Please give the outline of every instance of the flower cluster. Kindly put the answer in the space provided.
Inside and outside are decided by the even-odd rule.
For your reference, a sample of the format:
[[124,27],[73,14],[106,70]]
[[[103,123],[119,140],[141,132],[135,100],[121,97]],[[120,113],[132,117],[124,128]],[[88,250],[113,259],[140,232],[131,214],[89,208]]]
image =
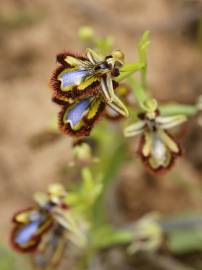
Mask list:
[[124,56],[122,52],[118,50],[114,51],[109,55],[105,57],[99,55],[90,49],[87,49],[85,57],[66,52],[58,55],[57,60],[59,67],[54,72],[51,79],[51,84],[53,91],[53,101],[62,107],[62,108],[59,114],[59,126],[64,133],[74,136],[88,136],[97,119],[105,112],[107,115],[106,107],[110,107],[115,113],[124,116],[128,115],[128,110],[115,92],[119,85],[113,78],[118,76],[120,72],[119,72],[124,60]]

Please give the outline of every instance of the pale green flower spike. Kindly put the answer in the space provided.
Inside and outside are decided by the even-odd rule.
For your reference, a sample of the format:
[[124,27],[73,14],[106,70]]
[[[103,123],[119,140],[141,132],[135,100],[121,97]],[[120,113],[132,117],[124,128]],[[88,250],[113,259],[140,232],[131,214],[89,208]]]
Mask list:
[[150,213],[142,218],[137,222],[135,223],[133,228],[134,234],[132,242],[128,249],[129,254],[133,254],[139,251],[154,251],[159,248],[162,242],[163,237],[163,233],[160,226],[158,222],[159,220],[159,215],[155,213]]
[[92,27],[88,26],[84,26],[80,28],[78,34],[80,38],[81,39],[85,41],[89,41],[93,40],[93,39],[95,35],[95,33]]
[[89,145],[90,144],[84,143],[80,143],[82,144],[75,145],[73,149],[74,159],[75,157],[75,162],[81,164],[87,164],[93,161],[94,161],[94,160],[91,148]]

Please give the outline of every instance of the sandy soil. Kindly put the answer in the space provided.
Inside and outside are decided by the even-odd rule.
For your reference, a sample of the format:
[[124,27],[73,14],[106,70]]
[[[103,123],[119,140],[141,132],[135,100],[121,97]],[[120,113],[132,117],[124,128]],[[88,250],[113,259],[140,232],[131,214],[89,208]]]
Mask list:
[[[33,149],[30,144],[30,140],[37,134],[46,130],[58,109],[51,101],[51,92],[48,86],[49,77],[55,66],[55,54],[65,49],[82,50],[82,45],[79,41],[77,33],[80,26],[88,24],[92,25],[98,35],[113,35],[116,41],[116,46],[124,51],[127,57],[132,60],[136,59],[136,43],[143,31],[147,29],[151,31],[151,44],[149,52],[149,72],[148,77],[151,90],[159,100],[173,100],[192,103],[202,91],[202,40],[197,40],[197,23],[201,15],[202,7],[201,1],[163,0],[129,0],[119,1],[111,0],[89,1],[75,0],[47,0],[43,1],[13,0],[8,0],[1,3],[0,16],[0,121],[0,211],[1,215],[0,232],[0,237],[6,244],[10,218],[17,209],[22,208],[31,203],[31,194],[37,190],[45,190],[48,184],[60,180],[60,171],[72,158],[70,146],[71,140],[65,137],[59,140],[39,149]],[[139,169],[134,172],[134,165],[131,161],[121,172],[122,180],[120,184],[122,188],[121,204],[128,212],[129,216],[133,218],[151,210],[159,210],[165,213],[172,213],[188,208],[200,208],[202,195],[200,198],[202,168],[198,164],[202,163],[201,145],[200,141],[201,128],[194,125],[191,129],[188,139],[184,140],[184,146],[187,150],[184,156],[173,171],[163,178],[157,178],[151,190],[147,182],[139,180],[148,178]],[[182,184],[176,185],[173,180],[177,174],[185,185],[181,191]],[[199,193],[190,192],[189,183],[195,183]],[[194,153],[190,154],[194,146]],[[157,191],[159,195],[155,197]]]

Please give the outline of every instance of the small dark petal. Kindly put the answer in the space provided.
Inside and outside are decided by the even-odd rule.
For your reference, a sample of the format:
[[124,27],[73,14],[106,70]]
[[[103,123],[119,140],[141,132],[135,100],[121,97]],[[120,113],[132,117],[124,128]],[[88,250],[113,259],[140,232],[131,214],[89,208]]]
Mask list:
[[60,208],[64,210],[66,210],[70,209],[70,206],[63,202],[61,203],[60,204]]
[[146,118],[146,117],[145,113],[140,113],[137,115],[140,120],[145,120]]
[[119,83],[113,80],[112,82],[113,84],[113,88],[116,89],[119,85]]
[[156,109],[155,114],[156,112],[156,116],[160,116],[160,110],[158,109]]
[[105,57],[105,60],[112,58],[112,55],[109,55]]
[[56,61],[66,67],[70,67],[70,66],[65,60],[66,57],[68,56],[72,56],[81,60],[85,60],[88,58],[81,56],[83,55],[79,55],[81,54],[65,51],[61,53],[59,53],[56,57]]
[[112,76],[115,77],[119,76],[120,74],[120,72],[118,68],[114,68],[111,72]]

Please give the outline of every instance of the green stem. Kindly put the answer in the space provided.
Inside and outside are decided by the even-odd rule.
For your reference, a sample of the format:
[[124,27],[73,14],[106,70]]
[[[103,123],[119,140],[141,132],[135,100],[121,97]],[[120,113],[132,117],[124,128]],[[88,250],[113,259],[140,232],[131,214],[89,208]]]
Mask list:
[[126,144],[124,140],[119,140],[116,148],[108,160],[101,182],[103,185],[103,189],[101,195],[100,195],[95,203],[93,211],[94,215],[94,224],[96,225],[100,224],[99,225],[103,223],[105,219],[106,211],[104,208],[104,200],[107,189],[109,185],[117,174],[121,165],[125,159],[126,153]]
[[139,61],[144,64],[143,65],[141,69],[140,68],[141,84],[145,92],[147,89],[147,54],[148,48],[150,44],[149,37],[149,31],[145,31],[138,45],[138,49]]
[[83,167],[81,171],[82,177],[82,179],[85,180],[89,180],[93,181],[92,175],[89,167],[84,167],[84,169]]
[[196,114],[197,113],[197,109],[196,106],[192,105],[188,105],[173,103],[169,103],[171,104],[168,104],[160,106],[160,110],[162,115],[171,115],[182,114],[187,116],[191,116]]
[[142,86],[144,89],[145,92],[147,88],[147,81],[146,77],[147,73],[147,69],[146,65],[141,69],[140,73],[141,71],[141,82]]
[[140,62],[133,64],[125,64],[121,70],[121,73],[116,79],[117,82],[121,82],[123,80],[128,78],[136,72],[140,70],[144,67],[144,63]]
[[134,92],[135,97],[139,105],[142,110],[147,110],[146,104],[150,99],[151,101],[151,99],[147,93],[145,91],[142,85],[135,80],[135,79],[131,77],[130,79],[129,77],[129,81],[132,88]]
[[77,267],[80,270],[85,270],[89,269],[90,263],[94,254],[93,250],[89,248],[90,249],[86,249],[86,252],[85,250],[81,258],[78,260]]
[[112,247],[116,245],[126,245],[131,243],[134,237],[134,232],[129,230],[112,229],[112,230],[105,234],[103,234],[99,235],[99,230],[97,236],[95,232],[94,244],[93,242],[93,248],[96,250]]

